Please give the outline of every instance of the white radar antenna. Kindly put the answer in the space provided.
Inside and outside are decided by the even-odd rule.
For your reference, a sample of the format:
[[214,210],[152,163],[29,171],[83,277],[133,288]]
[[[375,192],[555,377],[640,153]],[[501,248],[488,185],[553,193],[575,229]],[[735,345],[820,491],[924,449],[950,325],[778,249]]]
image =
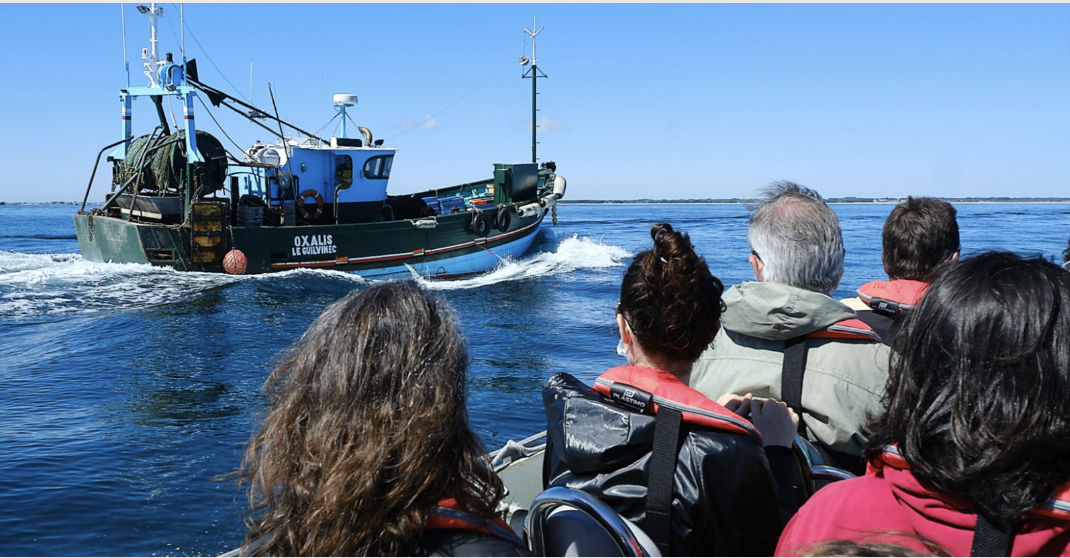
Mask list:
[[346,109],[349,107],[353,107],[357,105],[358,99],[356,95],[348,94],[335,94],[333,97],[333,103],[336,109],[341,115],[341,128],[339,137],[343,138],[347,138],[346,131],[346,118],[347,120]]

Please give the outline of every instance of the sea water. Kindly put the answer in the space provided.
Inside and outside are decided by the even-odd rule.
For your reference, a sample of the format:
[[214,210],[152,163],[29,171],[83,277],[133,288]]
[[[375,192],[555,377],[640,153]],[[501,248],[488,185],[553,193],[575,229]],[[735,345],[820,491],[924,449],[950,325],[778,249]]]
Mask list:
[[[331,302],[369,283],[358,276],[319,270],[244,277],[180,272],[145,265],[92,263],[80,258],[69,206],[0,206],[0,515],[0,555],[214,555],[238,546],[243,538],[243,497],[233,482],[219,478],[238,468],[243,443],[248,439],[264,406],[259,388],[279,356]],[[473,354],[469,378],[471,423],[490,449],[546,428],[539,391],[549,376],[567,371],[589,382],[607,368],[624,363],[614,350],[618,339],[613,315],[621,278],[633,255],[651,246],[650,226],[663,221],[691,234],[692,243],[726,285],[752,279],[746,237],[748,210],[740,205],[561,205],[557,227],[545,224],[532,250],[521,261],[505,261],[485,275],[450,281],[422,281],[457,307]],[[1070,230],[1070,204],[957,204],[964,256],[996,248],[1060,261]],[[832,205],[842,222],[846,246],[846,275],[835,297],[850,297],[859,284],[884,277],[880,261],[880,231],[891,204]]]

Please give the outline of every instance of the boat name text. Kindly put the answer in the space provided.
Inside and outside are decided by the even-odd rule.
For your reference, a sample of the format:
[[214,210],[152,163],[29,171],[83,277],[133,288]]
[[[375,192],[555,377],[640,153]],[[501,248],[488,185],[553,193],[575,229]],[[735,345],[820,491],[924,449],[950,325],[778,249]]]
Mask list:
[[294,236],[294,246],[291,251],[291,256],[303,256],[312,255],[333,254],[337,252],[337,248],[333,243],[333,235],[304,235],[304,236]]

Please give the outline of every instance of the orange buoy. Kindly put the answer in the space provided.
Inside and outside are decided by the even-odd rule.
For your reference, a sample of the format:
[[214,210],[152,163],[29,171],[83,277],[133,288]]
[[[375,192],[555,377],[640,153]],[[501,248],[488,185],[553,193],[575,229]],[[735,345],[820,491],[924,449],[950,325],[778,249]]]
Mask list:
[[224,269],[228,274],[239,275],[243,274],[246,270],[247,266],[247,257],[239,250],[233,249],[225,255],[223,262]]

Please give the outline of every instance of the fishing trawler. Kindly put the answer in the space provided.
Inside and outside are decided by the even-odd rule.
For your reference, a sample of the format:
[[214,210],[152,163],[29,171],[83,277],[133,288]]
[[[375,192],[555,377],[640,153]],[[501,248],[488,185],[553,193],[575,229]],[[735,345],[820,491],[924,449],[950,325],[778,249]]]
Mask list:
[[[145,263],[186,271],[259,274],[304,268],[332,269],[368,277],[413,273],[428,277],[449,277],[491,270],[505,257],[518,258],[529,249],[548,213],[556,225],[556,202],[564,196],[566,183],[551,160],[538,165],[535,148],[535,78],[543,77],[535,62],[533,38],[531,59],[521,58],[533,82],[532,163],[493,164],[493,176],[484,180],[403,195],[389,195],[387,189],[396,148],[387,147],[366,128],[358,127],[361,138],[347,135],[345,111],[358,103],[356,95],[340,94],[332,98],[341,123],[338,135],[324,139],[281,120],[276,109],[273,115],[200,81],[195,59],[175,61],[171,53],[158,57],[156,26],[163,8],[153,4],[137,8],[150,19],[150,47],[142,50],[148,85],[120,90],[122,139],[100,150],[81,208],[73,218],[82,257],[96,262]],[[217,138],[196,127],[194,104],[202,92],[214,106],[232,109],[278,137],[273,144],[256,143],[237,156],[228,152]],[[113,186],[101,208],[85,209],[101,158],[109,149]],[[132,124],[132,101],[140,96],[153,100],[159,122],[149,133],[135,137]],[[172,131],[163,112],[163,99],[175,96],[183,108],[182,127]]]

